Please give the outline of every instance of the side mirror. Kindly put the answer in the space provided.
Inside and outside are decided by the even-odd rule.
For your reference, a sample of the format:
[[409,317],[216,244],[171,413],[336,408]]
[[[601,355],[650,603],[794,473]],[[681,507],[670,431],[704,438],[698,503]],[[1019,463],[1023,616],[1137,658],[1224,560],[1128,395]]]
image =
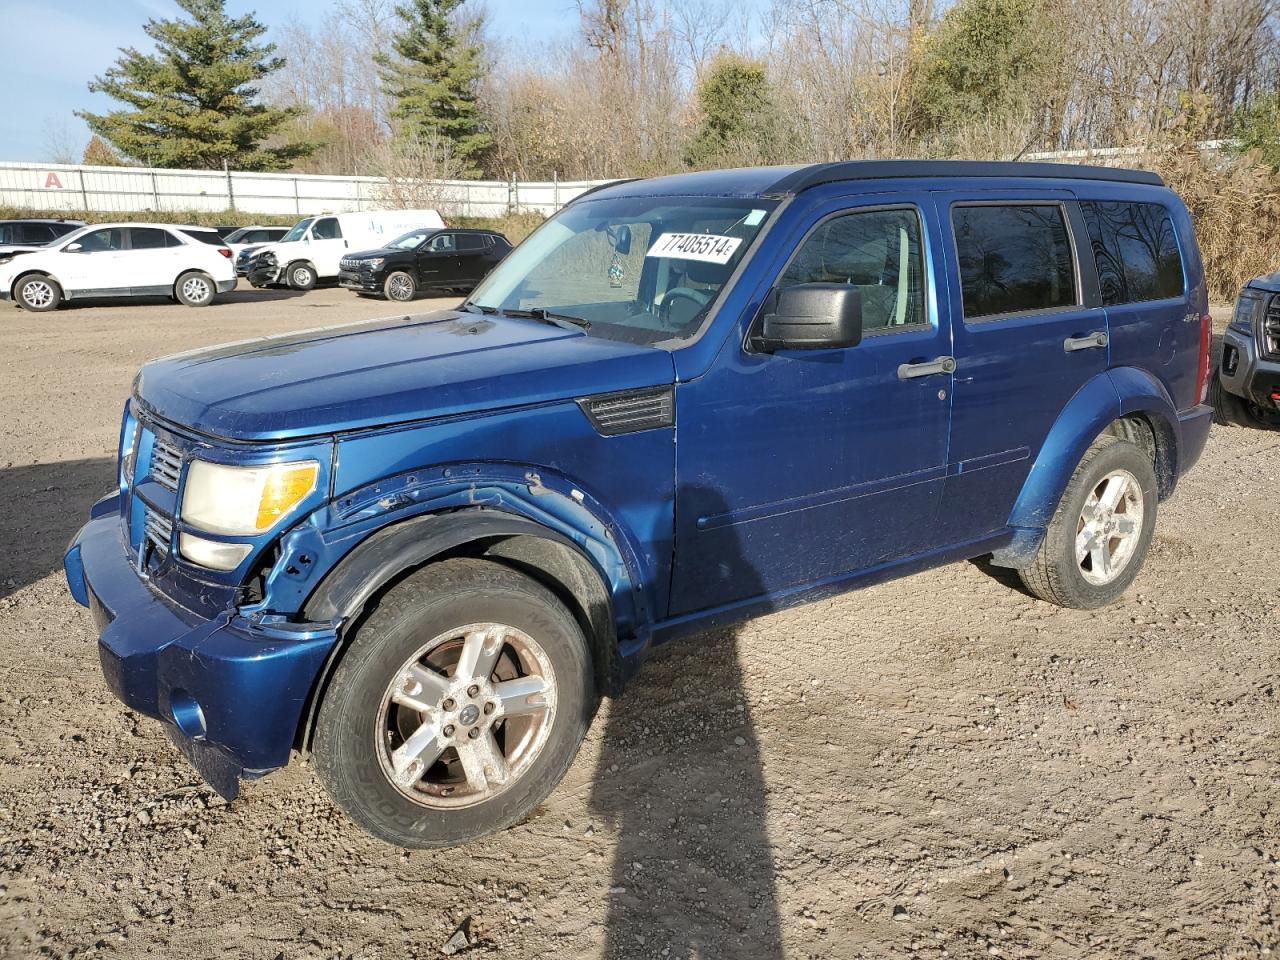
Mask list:
[[760,337],[756,341],[757,348],[764,351],[829,349],[853,347],[861,341],[863,324],[861,294],[855,285],[828,283],[808,283],[786,287],[775,293],[772,310],[765,313]]
[[63,252],[79,252],[83,249],[81,244],[77,242],[74,242],[63,248]]

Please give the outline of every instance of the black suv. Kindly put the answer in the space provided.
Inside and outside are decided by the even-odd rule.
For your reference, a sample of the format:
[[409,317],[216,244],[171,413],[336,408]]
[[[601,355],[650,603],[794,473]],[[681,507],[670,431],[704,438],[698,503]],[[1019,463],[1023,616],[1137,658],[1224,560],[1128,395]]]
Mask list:
[[1232,319],[1223,336],[1219,369],[1212,392],[1216,418],[1221,424],[1280,427],[1280,273],[1250,279],[1239,296]]
[[495,231],[449,228],[422,228],[402,235],[382,248],[353,253],[340,260],[339,284],[362,295],[381,295],[393,301],[410,301],[423,289],[470,291],[513,247],[504,235]]

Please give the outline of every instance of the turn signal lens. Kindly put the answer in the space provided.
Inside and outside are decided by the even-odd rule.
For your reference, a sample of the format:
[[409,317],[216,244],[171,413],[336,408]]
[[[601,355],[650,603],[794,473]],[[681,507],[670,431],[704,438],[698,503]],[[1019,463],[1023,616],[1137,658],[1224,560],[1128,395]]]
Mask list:
[[184,559],[203,567],[214,570],[227,571],[234,570],[244,559],[252,549],[252,544],[213,541],[186,533],[181,533],[179,539],[179,550]]

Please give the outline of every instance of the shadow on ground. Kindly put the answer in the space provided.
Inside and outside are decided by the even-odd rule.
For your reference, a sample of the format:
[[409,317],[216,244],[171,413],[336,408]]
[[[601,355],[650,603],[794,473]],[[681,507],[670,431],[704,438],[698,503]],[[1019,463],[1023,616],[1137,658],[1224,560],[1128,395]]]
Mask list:
[[0,568],[0,598],[5,597],[61,569],[62,555],[70,539],[87,519],[89,506],[108,491],[113,482],[114,458],[100,457],[0,469],[0,539],[4,552],[4,561]]

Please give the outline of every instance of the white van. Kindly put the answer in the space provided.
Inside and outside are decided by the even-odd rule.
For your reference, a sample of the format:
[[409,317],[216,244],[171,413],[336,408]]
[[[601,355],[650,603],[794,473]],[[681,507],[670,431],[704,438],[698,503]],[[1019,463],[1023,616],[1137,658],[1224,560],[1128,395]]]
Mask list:
[[256,287],[282,285],[301,290],[311,289],[318,280],[337,278],[341,258],[347,253],[384,246],[386,242],[414,229],[443,227],[444,223],[437,210],[390,210],[329,214],[306,218],[296,223],[281,240],[263,247],[257,251],[247,273],[250,283]]

